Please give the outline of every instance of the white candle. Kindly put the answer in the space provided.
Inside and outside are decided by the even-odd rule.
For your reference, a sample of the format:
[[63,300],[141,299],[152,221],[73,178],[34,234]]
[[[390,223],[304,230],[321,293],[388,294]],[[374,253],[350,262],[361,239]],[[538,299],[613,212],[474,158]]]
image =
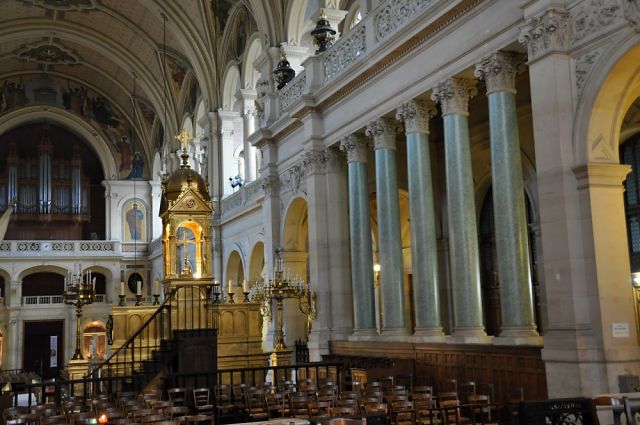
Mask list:
[[141,281],[137,281],[136,295],[139,296],[141,295],[141,283],[142,283]]
[[120,295],[123,296],[125,295],[125,284],[122,280],[120,283]]
[[243,292],[249,292],[249,286],[246,280],[243,280]]
[[92,279],[92,283],[93,291],[95,292],[96,281],[96,277],[93,277]]
[[159,295],[160,293],[160,280],[158,277],[155,279],[154,290],[154,295]]
[[232,288],[233,282],[234,281],[230,280],[228,282],[228,293],[229,293],[233,292]]

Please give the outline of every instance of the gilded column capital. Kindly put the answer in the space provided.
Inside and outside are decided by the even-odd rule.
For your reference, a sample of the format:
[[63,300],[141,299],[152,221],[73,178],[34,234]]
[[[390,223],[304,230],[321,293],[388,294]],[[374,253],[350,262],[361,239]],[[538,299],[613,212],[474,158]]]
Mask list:
[[549,53],[556,52],[564,52],[568,49],[570,40],[570,24],[569,26],[570,17],[569,13],[565,11],[553,9],[549,9],[540,15],[528,19],[526,25],[522,27],[518,41],[528,48],[529,61],[537,59]]
[[474,75],[478,78],[485,80],[487,88],[487,94],[500,91],[505,92],[516,93],[515,82],[515,76],[524,69],[524,61],[521,55],[515,53],[505,52],[496,52],[482,59],[476,66]]
[[419,100],[414,99],[399,106],[396,113],[396,119],[404,122],[405,132],[407,133],[418,132],[428,134],[429,132],[429,119],[437,114],[437,109],[433,101]]
[[441,103],[443,115],[468,115],[468,101],[477,94],[476,81],[471,79],[455,78],[451,78],[438,84],[433,90],[431,100]]
[[396,136],[402,126],[398,122],[391,118],[380,118],[373,121],[367,126],[365,133],[368,136],[373,138],[375,150],[382,149],[396,149]]
[[367,162],[368,158],[368,153],[371,148],[371,141],[362,135],[356,134],[352,134],[347,136],[340,141],[340,149],[347,154],[347,162]]

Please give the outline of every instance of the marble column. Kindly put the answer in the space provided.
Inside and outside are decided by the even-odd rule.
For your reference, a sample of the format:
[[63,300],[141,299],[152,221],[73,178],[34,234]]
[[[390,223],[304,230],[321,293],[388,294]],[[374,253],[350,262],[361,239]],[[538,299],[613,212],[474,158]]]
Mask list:
[[353,294],[354,336],[367,336],[377,334],[375,319],[373,261],[372,242],[367,163],[368,152],[370,148],[370,142],[364,137],[354,134],[343,139],[340,144],[340,148],[347,154],[348,168],[349,211],[352,287]]
[[531,275],[529,256],[528,237],[517,116],[515,80],[518,68],[524,66],[515,54],[499,52],[484,58],[476,67],[475,76],[485,80],[489,104],[492,180],[497,263],[502,323],[500,335],[502,342],[517,343],[530,343],[529,338],[538,336],[536,329],[533,309]]
[[415,328],[414,336],[433,340],[443,336],[440,313],[438,274],[438,251],[436,234],[429,139],[429,119],[436,114],[435,104],[420,100],[412,100],[400,106],[397,111],[396,118],[404,121],[407,143],[408,178],[411,230],[411,249],[415,321]]
[[256,90],[250,89],[241,89],[240,94],[243,104],[243,128],[244,138],[243,142],[244,160],[244,169],[245,183],[246,183],[256,180],[257,171],[256,156],[256,148],[252,146],[249,140],[249,136],[255,132],[255,120],[256,110],[255,103],[257,96]]
[[448,226],[450,250],[451,276],[454,313],[454,331],[453,336],[463,342],[484,342],[488,341],[483,324],[475,201],[468,124],[468,100],[477,93],[474,80],[452,78],[437,85],[432,94],[432,100],[437,101],[441,104],[444,121],[445,145],[445,166],[447,193]]
[[380,260],[380,279],[382,300],[382,319],[381,334],[386,335],[407,335],[408,331],[406,327],[405,315],[403,263],[401,240],[400,223],[400,213],[398,191],[396,159],[396,136],[399,125],[391,118],[381,118],[372,122],[367,126],[366,135],[373,138],[375,151],[378,236],[378,241]]

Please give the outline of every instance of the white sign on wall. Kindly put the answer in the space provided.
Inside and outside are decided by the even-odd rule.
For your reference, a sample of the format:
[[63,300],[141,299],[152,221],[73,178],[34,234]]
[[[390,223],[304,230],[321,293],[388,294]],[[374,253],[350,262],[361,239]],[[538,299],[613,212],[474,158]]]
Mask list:
[[627,338],[630,336],[629,331],[629,324],[627,323],[612,323],[612,337],[615,338]]

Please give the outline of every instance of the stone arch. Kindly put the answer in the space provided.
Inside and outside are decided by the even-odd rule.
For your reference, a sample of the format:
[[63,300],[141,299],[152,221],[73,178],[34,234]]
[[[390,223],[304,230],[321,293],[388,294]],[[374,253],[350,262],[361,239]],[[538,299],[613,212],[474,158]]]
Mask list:
[[240,72],[237,64],[233,63],[230,63],[225,72],[223,81],[222,100],[222,109],[228,111],[232,111],[236,102],[236,92],[238,91],[240,82]]
[[251,252],[249,263],[248,272],[247,276],[248,280],[252,282],[256,281],[260,281],[264,272],[265,266],[264,242],[258,241],[254,246]]
[[247,88],[256,89],[257,83],[261,76],[261,74],[254,66],[256,59],[261,55],[263,50],[262,47],[263,43],[262,39],[258,33],[256,33],[250,37],[246,51],[243,63],[242,75],[243,79],[243,88]]
[[591,163],[604,163],[619,164],[620,129],[625,115],[631,105],[640,95],[640,35],[630,30],[628,35],[618,43],[614,43],[617,47],[602,54],[599,61],[593,65],[593,71],[584,83],[584,89],[577,113],[574,146],[575,161],[576,165]]
[[307,0],[297,0],[299,1],[293,2],[286,17],[286,39],[289,44],[298,45],[299,46],[305,31],[305,25],[307,10],[311,1]]
[[0,117],[0,135],[14,128],[31,122],[45,120],[56,123],[73,132],[86,142],[94,151],[98,157],[102,166],[105,178],[110,179],[118,179],[118,168],[114,156],[108,147],[110,142],[104,138],[99,130],[89,123],[72,113],[61,108],[50,106],[32,106],[15,110]]
[[284,222],[282,239],[283,243],[283,247],[285,251],[308,251],[308,208],[306,200],[300,197],[297,197],[292,200],[287,209]]
[[233,250],[230,254],[227,260],[226,275],[226,279],[223,283],[223,292],[227,293],[228,289],[227,283],[231,280],[235,286],[242,284],[242,281],[245,280],[244,266],[241,254],[237,250]]

